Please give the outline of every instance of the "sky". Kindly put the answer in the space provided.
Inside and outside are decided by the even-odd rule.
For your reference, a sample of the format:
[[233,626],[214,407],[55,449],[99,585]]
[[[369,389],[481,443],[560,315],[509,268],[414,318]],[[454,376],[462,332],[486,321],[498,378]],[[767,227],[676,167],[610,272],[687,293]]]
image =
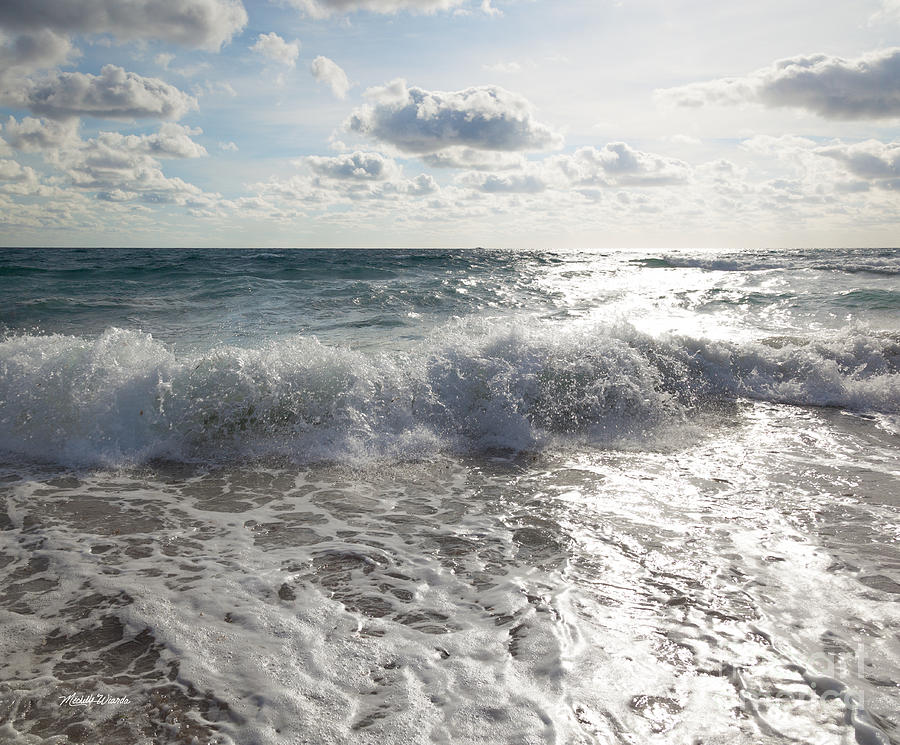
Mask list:
[[128,0],[0,0],[0,246],[250,246],[267,247],[734,248],[900,246],[900,0],[757,0],[747,3],[700,0]]

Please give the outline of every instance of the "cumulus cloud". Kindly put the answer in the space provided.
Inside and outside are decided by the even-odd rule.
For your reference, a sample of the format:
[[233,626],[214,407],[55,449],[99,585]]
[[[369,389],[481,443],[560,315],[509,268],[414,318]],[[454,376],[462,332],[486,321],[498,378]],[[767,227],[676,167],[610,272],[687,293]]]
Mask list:
[[19,183],[33,181],[37,181],[36,174],[33,169],[27,166],[23,166],[16,161],[7,159],[0,159],[0,181],[11,183]]
[[516,169],[524,166],[524,157],[519,153],[502,152],[478,150],[466,147],[451,147],[432,154],[421,155],[421,160],[426,164],[435,168],[448,168],[492,171]]
[[400,191],[409,195],[419,197],[433,194],[439,191],[439,187],[431,175],[421,174],[414,179],[403,181],[400,187]]
[[345,99],[350,86],[349,80],[343,69],[332,60],[323,56],[318,56],[313,61],[310,68],[313,76],[317,81],[326,83],[330,86],[333,93],[338,99]]
[[163,173],[158,158],[195,158],[207,155],[205,148],[191,140],[191,135],[201,134],[200,130],[165,122],[156,134],[144,135],[126,135],[116,132],[101,132],[97,137],[84,141],[79,140],[77,145],[62,148],[50,154],[48,160],[65,174],[74,188],[96,193],[101,200],[118,202],[138,200],[148,203],[173,203],[195,207],[208,205],[212,198],[197,187],[179,178],[166,177]]
[[300,42],[287,42],[277,34],[273,32],[266,34],[260,34],[251,50],[290,68],[295,66],[300,50]]
[[324,18],[334,14],[340,14],[361,11],[366,11],[378,13],[396,13],[402,11],[429,14],[457,7],[464,4],[467,0],[288,0],[291,4],[314,18]]
[[77,141],[77,121],[73,120],[59,121],[38,119],[31,117],[26,117],[19,121],[10,115],[4,127],[5,136],[10,146],[16,149],[28,152],[32,152],[55,149]]
[[66,62],[75,52],[69,40],[65,37],[48,30],[41,30],[31,33],[24,33],[10,38],[0,34],[0,88],[5,98],[21,96],[21,81],[28,75],[39,70],[50,69]]
[[147,203],[175,203],[203,211],[216,202],[219,196],[206,194],[197,187],[178,178],[169,178],[162,173],[160,159],[185,159],[207,156],[207,150],[191,138],[203,131],[173,123],[162,123],[157,132],[141,135],[101,132],[94,138],[84,141],[77,135],[77,121],[40,120],[28,116],[19,122],[10,116],[3,129],[12,146],[21,151],[40,152],[46,165],[55,169],[64,177],[55,176],[54,182],[68,187],[42,185],[30,169],[21,170],[14,165],[7,164],[4,171],[8,182],[5,192],[57,197],[61,194],[93,192],[94,196],[105,201],[124,202],[137,200]]
[[817,149],[815,152],[822,156],[834,159],[841,164],[853,175],[861,179],[889,188],[900,187],[900,143],[885,143],[875,140],[870,140],[850,145],[841,144]]
[[608,143],[602,148],[582,147],[569,156],[558,156],[554,161],[572,185],[580,187],[605,186],[657,186],[678,184],[688,180],[691,171],[687,164],[679,160],[636,150],[622,142]]
[[307,157],[303,160],[315,174],[327,178],[345,180],[380,181],[398,177],[399,169],[395,161],[378,153],[368,152],[355,152],[351,154],[344,154],[332,157],[316,156]]
[[[372,178],[375,167],[365,166],[353,174],[362,161],[325,161],[319,170],[330,175],[316,174],[304,158],[301,162],[306,172],[289,179],[275,179],[257,186],[257,193],[251,199],[235,200],[235,208],[268,220],[322,220],[331,225],[372,225],[374,230],[406,224],[433,228],[445,224],[457,227],[471,219],[476,226],[513,227],[526,236],[551,226],[592,225],[598,230],[608,230],[610,225],[632,231],[635,240],[645,239],[648,226],[666,232],[673,223],[686,230],[708,230],[710,226],[738,226],[743,235],[767,221],[793,225],[808,221],[831,229],[855,226],[862,217],[879,219],[884,226],[883,211],[895,208],[894,157],[893,145],[876,148],[877,143],[860,143],[846,152],[839,142],[828,147],[804,138],[758,138],[745,141],[738,164],[722,158],[690,167],[677,159],[616,142],[526,161],[521,168],[503,172],[462,172],[452,183],[439,186],[427,176]],[[848,178],[848,167],[834,156],[853,156],[853,148],[870,151],[884,162],[866,166],[873,179]]]
[[876,52],[851,60],[820,54],[786,59],[744,77],[726,78],[658,91],[660,97],[681,106],[701,106],[705,104],[729,104],[752,102],[772,107],[792,107],[805,109],[829,119],[848,119],[882,118],[900,116],[900,47]]
[[92,34],[107,33],[124,40],[145,39],[158,39],[190,47],[218,49],[247,24],[247,14],[240,0],[99,0],[27,0],[27,2],[0,2],[0,26],[17,31],[30,32],[48,29],[63,34],[81,33]]
[[[900,180],[890,178],[890,152],[893,146],[871,141],[849,145],[834,143],[825,147],[811,139],[789,135],[777,137],[758,135],[741,142],[740,148],[761,163],[766,163],[765,173],[771,173],[772,164],[777,163],[780,174],[761,183],[753,184],[746,172],[738,173],[735,179],[720,171],[720,175],[730,181],[733,194],[741,191],[741,200],[751,197],[760,199],[757,206],[761,209],[779,213],[789,212],[801,204],[829,206],[830,211],[823,211],[816,216],[829,219],[836,210],[843,211],[847,204],[846,195],[852,193],[865,193],[873,186],[887,189],[900,187]],[[875,160],[884,159],[885,163],[877,164],[868,157],[875,156]],[[868,197],[871,206],[876,201]],[[708,177],[708,170],[703,176]]]
[[90,115],[99,118],[129,120],[143,118],[177,119],[196,106],[196,99],[160,79],[144,77],[113,65],[105,65],[99,75],[80,73],[59,73],[44,82],[32,84],[26,94],[25,105],[37,114],[54,119],[64,119]]
[[545,191],[549,185],[547,180],[539,173],[488,174],[470,173],[462,176],[459,181],[462,185],[471,187],[485,193],[535,194]]
[[457,147],[494,151],[516,151],[541,150],[561,145],[562,137],[548,126],[534,120],[531,104],[521,96],[496,86],[476,87],[454,92],[429,91],[416,87],[408,88],[404,80],[395,80],[387,86],[370,90],[366,94],[375,102],[354,111],[346,124],[349,130],[393,146],[404,152],[426,154]]
[[354,205],[354,215],[360,216],[370,209],[378,211],[385,204],[392,204],[392,209],[417,204],[420,199],[439,192],[440,188],[431,175],[421,174],[413,178],[405,177],[399,164],[391,158],[376,152],[353,152],[330,157],[310,156],[292,162],[308,172],[287,178],[275,178],[253,185],[257,193],[252,208],[257,211],[263,204],[273,214],[284,214],[293,210],[326,212],[332,208],[343,210],[350,204]]
[[583,147],[568,155],[551,156],[539,161],[527,161],[519,170],[501,173],[481,173],[470,171],[461,175],[457,180],[459,184],[487,194],[536,194],[548,190],[559,192],[575,191],[580,193],[610,187],[648,187],[667,186],[686,183],[690,179],[691,169],[687,164],[679,160],[636,150],[621,142],[607,144],[603,148]]
[[146,154],[158,158],[195,158],[207,156],[207,151],[203,146],[195,142],[191,137],[202,134],[202,130],[173,123],[162,123],[157,133],[148,135],[123,135],[119,133],[101,133],[97,140],[105,141],[108,145],[133,152]]

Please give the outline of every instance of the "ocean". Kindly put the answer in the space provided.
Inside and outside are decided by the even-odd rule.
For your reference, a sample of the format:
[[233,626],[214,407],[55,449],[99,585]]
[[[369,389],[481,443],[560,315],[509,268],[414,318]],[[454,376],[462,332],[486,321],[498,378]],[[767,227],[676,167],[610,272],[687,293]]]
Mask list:
[[754,745],[776,743],[888,745],[900,738],[900,249],[784,251],[202,250],[5,250],[0,257],[0,601],[0,742],[243,745],[393,743]]

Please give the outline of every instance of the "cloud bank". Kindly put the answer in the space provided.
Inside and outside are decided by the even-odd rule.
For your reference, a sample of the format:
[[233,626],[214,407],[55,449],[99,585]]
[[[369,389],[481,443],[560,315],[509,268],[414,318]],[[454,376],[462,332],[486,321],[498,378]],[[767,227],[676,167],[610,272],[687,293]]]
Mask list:
[[347,129],[382,143],[389,144],[404,152],[419,154],[435,153],[448,148],[464,147],[492,151],[523,151],[548,149],[561,145],[562,137],[548,126],[534,120],[531,104],[521,96],[496,86],[475,87],[455,92],[428,91],[417,87],[408,88],[404,80],[399,79],[382,88],[372,89],[366,93],[375,103],[355,110],[346,123]]
[[535,194],[551,189],[561,192],[571,191],[582,192],[593,189],[616,187],[648,187],[671,186],[688,183],[692,169],[683,161],[637,150],[622,142],[614,142],[599,148],[588,146],[580,148],[570,155],[555,155],[540,161],[529,161],[518,171],[499,174],[471,172],[460,175],[458,183],[485,193],[504,193]]
[[821,54],[789,58],[743,77],[725,78],[658,91],[661,97],[680,106],[701,106],[707,104],[759,103],[771,107],[790,107],[801,108],[829,119],[872,119],[900,116],[900,47],[876,52],[851,60]]

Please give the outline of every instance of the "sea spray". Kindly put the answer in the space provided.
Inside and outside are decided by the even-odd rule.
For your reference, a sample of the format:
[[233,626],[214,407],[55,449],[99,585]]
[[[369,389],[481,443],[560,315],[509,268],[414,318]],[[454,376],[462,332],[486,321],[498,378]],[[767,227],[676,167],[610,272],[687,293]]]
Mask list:
[[863,412],[896,413],[900,408],[900,342],[889,334],[853,332],[821,338],[774,338],[746,344],[678,336],[652,337],[626,325],[573,327],[564,332],[551,326],[457,324],[446,328],[416,350],[371,353],[326,344],[302,335],[249,348],[221,346],[203,353],[177,355],[145,333],[111,328],[97,338],[21,335],[0,342],[0,447],[8,452],[60,463],[133,463],[161,457],[189,460],[278,455],[302,462],[359,457],[414,457],[431,448],[467,453],[492,448],[519,450],[540,448],[564,438],[607,444],[637,437],[649,440],[658,428],[677,425],[743,398],[807,406],[829,406]]

